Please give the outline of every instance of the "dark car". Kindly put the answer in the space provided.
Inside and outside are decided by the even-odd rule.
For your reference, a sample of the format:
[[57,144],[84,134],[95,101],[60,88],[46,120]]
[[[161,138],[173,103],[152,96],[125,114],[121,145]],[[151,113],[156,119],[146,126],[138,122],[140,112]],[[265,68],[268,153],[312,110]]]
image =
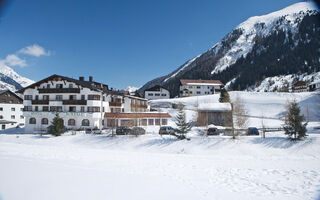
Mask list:
[[219,132],[217,128],[208,128],[207,133],[207,135],[219,135]]
[[131,133],[131,129],[127,127],[118,127],[116,130],[116,134],[119,135],[126,135]]
[[144,135],[146,133],[145,129],[144,129],[140,127],[133,127],[131,130],[131,134],[134,135]]
[[259,130],[255,127],[249,127],[247,133],[247,135],[259,135]]
[[175,132],[175,130],[170,126],[162,126],[161,128],[160,126],[159,134],[162,135],[168,135],[176,133]]

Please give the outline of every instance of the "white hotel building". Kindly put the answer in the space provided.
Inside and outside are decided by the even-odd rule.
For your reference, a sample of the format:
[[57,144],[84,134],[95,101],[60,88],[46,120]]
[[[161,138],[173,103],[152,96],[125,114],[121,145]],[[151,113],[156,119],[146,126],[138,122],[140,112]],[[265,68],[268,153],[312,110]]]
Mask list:
[[180,92],[179,96],[182,97],[194,96],[207,95],[219,93],[224,86],[222,82],[218,80],[197,80],[181,79],[180,82]]
[[[142,120],[148,111],[147,99],[140,98],[128,95],[124,95],[117,91],[109,90],[108,85],[93,81],[91,76],[87,82],[83,77],[75,79],[58,75],[53,75],[18,91],[23,94],[24,100],[24,110],[23,114],[25,118],[25,128],[26,132],[46,132],[47,129],[57,112],[64,121],[64,125],[69,129],[76,130],[80,129],[93,128],[101,129],[110,126],[132,126],[139,123],[127,123],[132,119],[118,117],[120,113],[136,113],[135,120]],[[165,113],[160,113],[161,116],[168,117]],[[127,117],[125,114],[123,117]]]

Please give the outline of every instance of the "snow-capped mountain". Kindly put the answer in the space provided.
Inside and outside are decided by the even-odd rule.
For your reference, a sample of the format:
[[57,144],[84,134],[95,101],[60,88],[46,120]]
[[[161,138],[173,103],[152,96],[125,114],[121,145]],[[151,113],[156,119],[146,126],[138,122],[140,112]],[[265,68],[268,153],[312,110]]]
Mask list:
[[265,15],[252,17],[240,24],[209,50],[189,60],[173,72],[165,76],[157,78],[147,83],[138,90],[142,91],[157,84],[165,86],[175,97],[178,93],[179,80],[183,78],[198,79],[219,79],[226,84],[232,80],[231,88],[243,90],[256,85],[267,77],[282,75],[320,71],[319,48],[320,50],[320,37],[319,12],[313,3],[309,2],[301,2],[292,5],[281,10]]
[[16,73],[13,69],[6,65],[0,63],[0,88],[1,90],[6,89],[8,89],[14,92],[15,91],[34,83],[34,81],[27,78],[23,77]]

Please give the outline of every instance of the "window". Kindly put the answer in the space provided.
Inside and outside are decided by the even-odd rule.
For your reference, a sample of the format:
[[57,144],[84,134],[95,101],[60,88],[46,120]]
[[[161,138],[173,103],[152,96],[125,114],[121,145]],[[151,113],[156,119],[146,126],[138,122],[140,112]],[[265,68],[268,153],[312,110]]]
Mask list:
[[81,124],[83,125],[81,126],[89,126],[90,124],[89,120],[87,119],[83,119]]
[[69,88],[73,88],[73,84],[69,84]]
[[34,118],[30,118],[29,120],[29,124],[36,124],[36,119]]
[[71,126],[75,126],[75,122],[76,123],[74,119],[69,119],[68,121],[68,125]]
[[197,94],[201,94],[201,92],[199,91],[197,91]]
[[207,88],[210,89],[209,85]]
[[155,125],[160,125],[160,119],[155,119]]
[[36,95],[35,98],[35,100],[39,100],[39,95]]
[[100,95],[88,95],[88,100],[100,100]]
[[76,100],[76,95],[69,95],[69,100]]
[[141,119],[141,125],[143,126],[147,126],[147,119]]
[[200,89],[202,87],[198,86],[197,85],[197,89]]
[[0,111],[3,111],[3,107],[0,107]]
[[167,125],[167,121],[169,120],[165,119],[162,119],[162,125]]
[[24,116],[22,115],[20,115],[20,119],[24,119]]
[[190,89],[194,88],[192,87],[194,86],[189,86]]
[[23,108],[20,108],[20,111],[23,111]]
[[32,95],[24,95],[24,100],[32,100]]
[[24,111],[32,111],[32,106],[25,106],[24,109]]
[[4,116],[0,115],[0,119],[3,119],[3,117]]
[[81,108],[81,112],[85,112],[85,107],[83,105]]
[[76,112],[76,107],[74,106],[70,106],[69,108],[69,112]]
[[62,106],[50,106],[50,111],[53,112],[62,112]]
[[60,89],[63,88],[63,84],[56,84],[56,88]]
[[47,106],[43,106],[42,109],[42,111],[49,111],[49,107]]
[[161,94],[161,96],[166,96],[166,94]]
[[49,89],[50,88],[50,84],[47,84],[47,88]]
[[49,100],[49,95],[43,95],[43,100]]
[[103,96],[103,101],[105,101],[105,96]]
[[81,100],[85,100],[85,95],[81,95]]
[[63,99],[63,96],[61,95],[56,95],[56,100],[60,101],[61,100]]
[[148,125],[154,125],[154,119],[148,119]]
[[12,104],[14,102],[11,100],[9,100],[9,103]]
[[41,123],[41,124],[46,125],[48,125],[48,119],[47,118],[42,118]]
[[35,106],[35,111],[38,111],[38,106]]
[[148,93],[148,96],[153,96],[153,93]]
[[87,109],[88,112],[100,112],[100,107],[92,107],[88,106]]
[[7,128],[6,127],[3,123],[2,128],[3,129]]

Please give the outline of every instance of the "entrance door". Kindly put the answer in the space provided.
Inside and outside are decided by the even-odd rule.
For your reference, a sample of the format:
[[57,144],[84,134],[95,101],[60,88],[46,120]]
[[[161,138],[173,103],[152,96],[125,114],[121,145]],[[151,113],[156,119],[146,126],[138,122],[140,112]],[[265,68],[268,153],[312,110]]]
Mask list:
[[3,123],[2,128],[3,129],[5,129],[6,124],[5,126]]

